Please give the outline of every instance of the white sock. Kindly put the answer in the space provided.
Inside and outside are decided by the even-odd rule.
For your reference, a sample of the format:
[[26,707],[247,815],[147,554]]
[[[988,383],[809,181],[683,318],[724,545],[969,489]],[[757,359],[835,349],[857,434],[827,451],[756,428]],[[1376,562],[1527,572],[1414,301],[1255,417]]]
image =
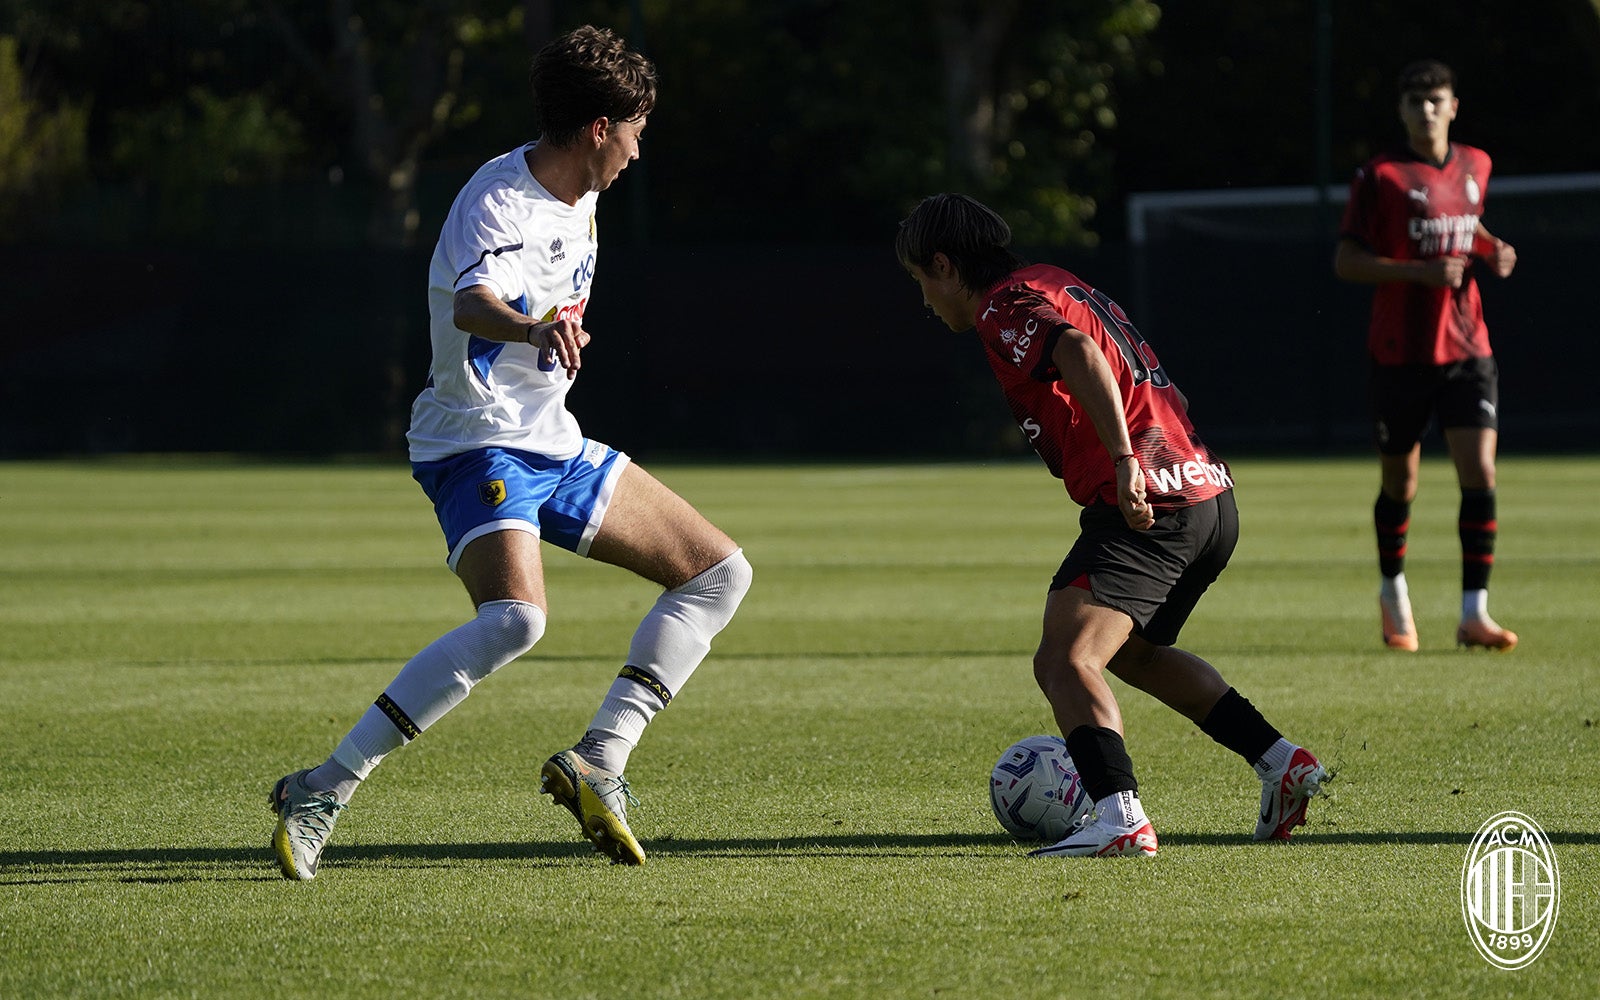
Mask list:
[[[488,601],[480,606],[476,617],[434,641],[410,660],[335,749],[328,762],[340,766],[358,781],[364,780],[387,754],[418,736],[468,695],[476,683],[530,649],[544,634],[546,616],[538,606],[517,600]],[[325,782],[343,777],[332,769],[318,778]]]
[[1297,747],[1285,738],[1280,737],[1252,766],[1260,779],[1264,781],[1270,776],[1283,770]]
[[1486,619],[1488,617],[1487,610],[1487,601],[1488,593],[1486,589],[1464,591],[1462,596],[1461,611],[1461,619],[1465,621]]
[[753,570],[740,549],[682,585],[662,593],[633,636],[626,664],[600,705],[581,744],[580,756],[604,769],[620,774],[650,719],[671,701],[708,653],[712,639],[728,624],[750,586]]
[[305,785],[312,790],[319,792],[332,791],[339,802],[348,804],[363,779],[331,757],[322,764],[310,770],[303,779]]
[[1380,597],[1388,601],[1403,602],[1408,601],[1408,585],[1403,572],[1393,577],[1381,577],[1380,590]]
[[1099,823],[1126,829],[1136,828],[1144,824],[1147,819],[1136,791],[1120,791],[1103,798],[1094,803]]

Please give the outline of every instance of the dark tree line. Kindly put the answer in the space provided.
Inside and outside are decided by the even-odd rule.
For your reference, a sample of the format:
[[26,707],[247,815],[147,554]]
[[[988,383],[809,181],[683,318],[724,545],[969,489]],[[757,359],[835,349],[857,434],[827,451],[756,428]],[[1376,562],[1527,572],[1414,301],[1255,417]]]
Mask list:
[[[1307,183],[1329,168],[1335,180],[1396,134],[1391,79],[1401,63],[1424,54],[1452,61],[1463,76],[1461,138],[1490,147],[1502,174],[1591,169],[1600,158],[1600,23],[1595,0],[1462,1],[1443,8],[1400,0],[1176,3],[1113,0],[1028,5],[1017,0],[426,0],[402,5],[340,0],[0,0],[0,239],[188,243],[199,239],[405,246],[427,243],[449,196],[478,162],[529,138],[525,70],[531,50],[552,33],[586,20],[614,27],[646,50],[661,68],[663,99],[646,135],[645,158],[609,206],[611,239],[660,242],[879,242],[912,201],[933,189],[968,189],[1008,212],[1024,242],[1087,246],[1118,231],[1118,203],[1129,191]],[[1326,77],[1317,67],[1319,15],[1328,15]]]

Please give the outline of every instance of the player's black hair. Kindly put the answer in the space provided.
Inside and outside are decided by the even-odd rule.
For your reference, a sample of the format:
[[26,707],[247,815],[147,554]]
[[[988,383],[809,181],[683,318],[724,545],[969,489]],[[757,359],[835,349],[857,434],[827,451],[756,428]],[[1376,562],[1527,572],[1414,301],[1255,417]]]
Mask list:
[[585,25],[552,40],[535,54],[529,75],[533,92],[535,121],[542,139],[556,146],[569,146],[591,122],[603,117],[615,123],[648,115],[655,107],[657,79],[655,67],[646,57],[629,49],[623,39],[608,29]]
[[1009,225],[996,213],[975,199],[961,194],[946,193],[929,196],[919,203],[898,228],[895,245],[897,255],[902,267],[915,266],[925,269],[931,264],[935,253],[942,252],[949,258],[965,288],[981,293],[1023,265],[1024,261],[1009,249],[1012,235]]
[[1456,78],[1452,68],[1437,60],[1426,59],[1413,62],[1404,67],[1398,76],[1397,87],[1398,93],[1402,95],[1418,91],[1427,92],[1442,87],[1447,87],[1454,93],[1456,89]]

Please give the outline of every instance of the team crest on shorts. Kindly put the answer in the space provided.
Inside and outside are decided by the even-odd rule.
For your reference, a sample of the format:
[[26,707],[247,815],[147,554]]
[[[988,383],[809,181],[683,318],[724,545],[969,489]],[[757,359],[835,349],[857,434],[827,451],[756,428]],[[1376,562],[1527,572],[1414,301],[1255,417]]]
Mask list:
[[480,483],[478,489],[480,501],[486,506],[495,507],[502,503],[508,496],[503,478]]
[[1560,883],[1558,867],[1550,839],[1534,820],[1518,812],[1506,811],[1489,818],[1477,832],[1467,853],[1462,872],[1461,897],[1463,918],[1474,945],[1485,960],[1502,969],[1515,970],[1531,964],[1549,943],[1559,913]]

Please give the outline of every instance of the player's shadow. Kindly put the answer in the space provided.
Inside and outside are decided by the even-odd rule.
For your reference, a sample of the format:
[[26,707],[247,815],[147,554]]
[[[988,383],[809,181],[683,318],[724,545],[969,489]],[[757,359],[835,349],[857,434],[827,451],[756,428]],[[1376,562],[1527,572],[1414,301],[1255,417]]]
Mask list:
[[[0,885],[15,886],[118,882],[137,884],[169,884],[212,881],[274,881],[278,879],[271,850],[263,847],[200,847],[0,852]],[[907,859],[938,857],[1004,857],[999,851],[1028,848],[1003,834],[934,833],[922,834],[883,833],[757,838],[655,838],[642,841],[650,858],[778,859],[819,857]],[[428,869],[481,861],[523,861],[531,868],[564,868],[607,864],[586,843],[533,841],[443,844],[358,843],[337,845],[329,851],[328,868]],[[1292,845],[1255,845],[1247,834],[1161,832],[1162,850],[1194,846],[1239,846],[1253,849],[1315,851],[1320,847],[1435,845],[1469,846],[1470,833],[1450,831],[1313,831],[1297,833]],[[1600,844],[1600,833],[1547,831],[1553,846]]]

